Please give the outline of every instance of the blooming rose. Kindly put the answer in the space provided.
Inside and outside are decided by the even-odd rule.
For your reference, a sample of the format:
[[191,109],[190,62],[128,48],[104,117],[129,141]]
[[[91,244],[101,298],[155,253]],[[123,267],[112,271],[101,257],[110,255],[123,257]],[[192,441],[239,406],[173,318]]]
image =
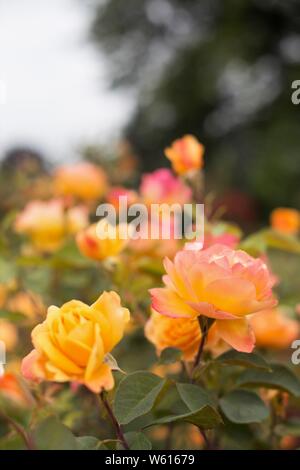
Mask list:
[[110,190],[106,196],[106,198],[107,202],[113,205],[117,210],[119,209],[120,197],[124,198],[126,197],[128,206],[132,204],[134,204],[138,202],[139,197],[136,191],[127,189],[128,188],[120,187],[115,187]]
[[284,233],[294,235],[292,234],[297,234],[300,228],[300,212],[294,209],[286,208],[278,208],[272,211],[270,219],[272,228]]
[[27,234],[31,239],[36,248],[45,251],[52,251],[58,248],[63,242],[68,233],[74,233],[88,224],[88,215],[85,208],[82,206],[75,207],[65,211],[63,201],[58,199],[47,201],[33,201],[27,204],[23,211],[17,217],[15,223],[15,230],[19,233]]
[[299,337],[300,328],[299,327],[299,322],[285,315],[282,309],[278,308],[265,310],[251,316],[250,323],[254,331],[256,339],[256,343],[258,347],[262,347],[278,349],[282,349],[289,348],[293,341]]
[[182,182],[179,178],[175,177],[169,169],[163,168],[150,173],[143,175],[140,190],[143,201],[147,204],[155,203],[160,204],[164,203],[168,204],[177,203],[182,205],[190,201],[192,193],[190,188]]
[[[129,238],[120,238],[120,231],[123,227],[126,231],[126,227],[121,226],[116,226],[116,230],[115,235],[109,233],[113,227],[104,219],[97,223],[93,224],[86,229],[78,233],[76,237],[77,245],[82,254],[92,259],[101,261],[108,258],[117,256],[125,247],[129,241]],[[107,238],[101,238],[98,234],[100,229],[107,231]]]
[[273,307],[277,303],[272,294],[272,287],[273,283],[266,265],[261,259],[255,259],[241,250],[235,251],[223,245],[215,245],[205,250],[197,251],[183,250],[177,253],[173,263],[166,257],[164,264],[167,274],[163,278],[166,287],[151,289],[153,309],[162,314],[172,317],[181,317],[192,318],[202,315],[216,320],[215,327],[219,336],[226,342],[239,351],[250,352],[254,348],[255,338],[253,332],[247,321],[246,316],[264,309]]
[[150,318],[147,322],[145,328],[145,334],[148,340],[154,344],[159,355],[163,349],[170,347],[174,347],[181,350],[186,361],[188,361],[193,359],[198,350],[201,338],[201,334],[197,320],[194,318],[172,318],[160,314],[153,310]]
[[165,154],[167,158],[171,161],[174,171],[178,174],[184,174],[191,171],[200,169],[203,165],[203,161],[204,147],[193,135],[186,135],[181,138],[174,141],[171,146],[165,149]]
[[105,361],[105,357],[123,337],[125,326],[130,316],[128,309],[122,307],[117,293],[112,291],[103,293],[95,303],[89,306],[78,300],[73,300],[64,304],[61,308],[54,306],[49,307],[46,320],[34,328],[32,332],[32,341],[35,349],[24,358],[22,364],[22,374],[29,379],[44,380],[60,382],[72,381],[84,384],[93,392],[98,393],[103,389],[108,390],[114,387],[114,383],[111,368]]
[[64,196],[73,196],[83,200],[93,200],[101,198],[104,194],[107,188],[107,180],[106,175],[100,167],[88,162],[79,162],[81,163],[72,164],[59,167],[56,171],[54,177],[54,183],[57,193]]
[[8,351],[12,351],[15,347],[18,341],[18,331],[15,325],[7,320],[3,319],[0,319],[0,341],[4,342],[6,350]]

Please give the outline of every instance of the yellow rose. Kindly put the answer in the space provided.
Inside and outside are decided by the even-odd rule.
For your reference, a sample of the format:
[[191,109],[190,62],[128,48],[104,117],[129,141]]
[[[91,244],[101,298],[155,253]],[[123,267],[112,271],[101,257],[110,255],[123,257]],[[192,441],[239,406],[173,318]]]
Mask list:
[[89,306],[78,300],[73,300],[64,304],[61,308],[54,306],[49,307],[46,319],[43,323],[36,326],[32,332],[32,341],[35,349],[22,360],[22,372],[25,377],[32,380],[44,380],[60,382],[72,381],[84,384],[93,392],[98,393],[102,390],[109,390],[113,388],[114,381],[111,369],[107,362],[105,357],[123,337],[125,327],[130,317],[128,309],[122,307],[117,293],[112,291],[103,293],[95,303]]
[[76,206],[67,210],[64,208],[64,202],[60,199],[55,199],[48,201],[30,201],[23,210],[17,217],[15,223],[15,229],[17,233],[26,234],[37,249],[42,251],[51,252],[59,248],[65,240],[68,235],[76,233],[88,225],[88,210],[83,206]]

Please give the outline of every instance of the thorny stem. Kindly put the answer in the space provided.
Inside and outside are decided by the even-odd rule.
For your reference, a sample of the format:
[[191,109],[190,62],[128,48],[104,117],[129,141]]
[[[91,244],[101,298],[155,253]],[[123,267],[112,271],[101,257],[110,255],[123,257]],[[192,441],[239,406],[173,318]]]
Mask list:
[[34,450],[35,448],[32,439],[20,425],[4,413],[0,411],[0,417],[10,425],[21,437],[24,442],[27,449],[30,450]]
[[121,427],[117,420],[111,407],[106,397],[105,392],[100,392],[100,397],[107,413],[109,416],[113,426],[115,429],[118,440],[122,443],[123,447],[127,450],[129,450],[129,446],[127,442]]

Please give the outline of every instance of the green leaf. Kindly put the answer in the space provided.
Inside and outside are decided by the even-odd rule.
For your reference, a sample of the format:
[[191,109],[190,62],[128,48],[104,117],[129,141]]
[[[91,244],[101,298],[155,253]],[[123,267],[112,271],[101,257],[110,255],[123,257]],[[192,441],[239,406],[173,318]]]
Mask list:
[[0,258],[0,283],[6,283],[10,281],[15,278],[16,274],[16,268],[12,260],[5,260],[4,258]]
[[106,440],[104,440],[100,442],[99,441],[99,445],[98,450],[116,450],[118,447],[119,442],[118,440],[108,439]]
[[60,422],[59,422],[57,418],[53,416],[51,416],[39,423],[33,432],[33,440],[36,447],[40,450],[74,450],[78,449],[77,441],[75,437],[69,429]]
[[268,247],[282,250],[286,251],[300,254],[300,244],[299,240],[295,237],[291,235],[285,234],[275,230],[271,229],[264,229],[261,233]]
[[202,429],[211,429],[223,423],[221,416],[212,406],[207,405],[198,410],[178,415],[166,416],[153,422],[148,424],[147,427],[149,426],[163,424],[167,424],[175,422],[180,423],[187,422],[195,425]]
[[222,423],[222,418],[214,406],[214,401],[210,395],[202,388],[192,384],[176,384],[177,391],[186,411],[175,414],[165,416],[149,424],[149,425],[164,424],[175,422],[187,422],[195,425],[203,429],[210,429],[217,426]]
[[234,390],[220,399],[220,407],[226,417],[232,422],[242,424],[260,422],[269,417],[269,411],[266,405],[258,395],[252,392],[244,390]]
[[140,259],[138,265],[139,269],[146,273],[147,273],[158,276],[162,276],[164,273],[164,268],[161,260],[155,260],[149,257],[145,257]]
[[140,432],[129,432],[125,434],[125,438],[129,445],[131,451],[132,450],[150,450],[152,449],[152,445],[148,438],[146,437],[144,433]]
[[216,361],[228,365],[236,365],[245,367],[263,369],[270,370],[270,367],[263,357],[258,355],[254,353],[247,353],[239,352],[235,350],[229,350],[224,353],[216,358]]
[[168,347],[163,350],[160,355],[159,360],[159,364],[165,364],[165,365],[174,363],[181,360],[182,355],[182,351],[179,349],[171,347]]
[[256,370],[252,369],[247,370],[240,375],[237,380],[237,384],[240,386],[245,386],[262,387],[282,390],[287,392],[297,397],[300,396],[300,381],[290,369],[280,364],[270,364],[272,369],[271,371]]
[[98,439],[93,436],[80,436],[82,437],[77,437],[76,439],[79,451],[80,450],[98,450],[101,444]]
[[91,261],[87,258],[82,255],[77,246],[73,238],[63,246],[53,255],[52,260],[53,264],[58,266],[62,265],[63,266],[76,267],[81,268],[85,267],[89,267],[93,265]]
[[0,439],[0,451],[5,450],[27,450],[26,446],[23,439],[22,438],[19,434],[15,433],[12,433]]
[[300,243],[298,239],[292,235],[284,234],[270,228],[267,228],[249,236],[240,244],[240,248],[255,256],[259,255],[260,253],[265,252],[267,248],[273,248],[293,253],[297,253],[300,254]]
[[26,319],[26,316],[24,314],[17,312],[12,312],[7,310],[1,309],[0,310],[0,318],[10,320],[8,321],[15,322],[19,322],[25,319]]
[[12,398],[8,398],[10,397],[0,393],[0,410],[2,411],[14,421],[20,424],[25,428],[29,425],[32,413],[32,403],[27,405],[28,406],[23,406],[19,404]]
[[190,411],[200,410],[199,409],[204,406],[207,405],[215,406],[215,402],[211,396],[201,387],[196,385],[191,384],[187,384],[177,383],[176,385],[179,395]]
[[148,413],[153,407],[159,395],[166,384],[167,381],[149,372],[135,372],[125,377],[120,383],[117,390],[114,403],[114,412],[120,424],[127,424],[135,419]]

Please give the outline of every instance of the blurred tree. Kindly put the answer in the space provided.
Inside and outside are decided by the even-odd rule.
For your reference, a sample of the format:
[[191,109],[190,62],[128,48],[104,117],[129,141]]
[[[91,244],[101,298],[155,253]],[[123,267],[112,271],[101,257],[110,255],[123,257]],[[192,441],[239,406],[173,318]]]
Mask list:
[[96,2],[96,14],[92,27],[92,36],[101,49],[105,51],[111,64],[112,86],[124,86],[132,90],[137,96],[136,110],[124,133],[142,157],[145,169],[149,170],[162,163],[166,165],[162,149],[175,138],[185,133],[194,133],[207,146],[206,163],[208,187],[218,188],[221,193],[230,187],[247,192],[256,198],[266,212],[277,205],[300,206],[300,106],[291,104],[292,81],[300,78],[300,0],[125,0],[104,0]]

